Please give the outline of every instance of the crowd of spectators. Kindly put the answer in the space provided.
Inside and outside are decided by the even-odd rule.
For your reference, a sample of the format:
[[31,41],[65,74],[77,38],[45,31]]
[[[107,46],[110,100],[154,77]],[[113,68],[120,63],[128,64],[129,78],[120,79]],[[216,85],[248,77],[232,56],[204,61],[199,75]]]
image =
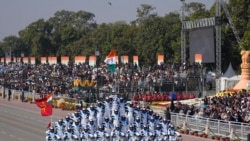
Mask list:
[[222,96],[204,97],[203,102],[202,104],[198,106],[185,104],[178,102],[173,105],[172,108],[167,109],[166,113],[170,113],[168,112],[171,111],[175,113],[179,113],[181,115],[187,115],[192,116],[197,119],[202,118],[206,118],[222,120],[228,121],[239,122],[250,123],[250,93],[246,91],[243,91],[239,92],[235,92],[234,94],[230,94]]
[[[94,93],[98,92],[94,90],[98,87],[100,96],[104,97],[106,93],[115,92],[125,94],[130,98],[134,95],[149,92],[156,92],[162,94],[172,91],[173,87],[177,91],[186,91],[187,87],[180,74],[191,74],[195,72],[192,71],[192,66],[184,69],[182,65],[174,64],[167,64],[155,65],[147,67],[140,67],[135,64],[130,63],[124,64],[117,64],[115,73],[108,71],[106,66],[101,64],[97,67],[90,66],[86,63],[72,64],[67,65],[59,64],[40,64],[36,65],[16,63],[10,63],[8,64],[0,64],[0,84],[6,88],[26,91],[35,92],[41,95],[45,95],[52,92],[55,96],[66,95],[72,98],[81,96],[86,97],[90,93]],[[89,80],[93,80],[98,83],[92,89],[80,89],[73,86],[72,83],[74,79]],[[196,84],[194,83],[192,92],[198,89]],[[192,84],[190,80],[189,84]]]

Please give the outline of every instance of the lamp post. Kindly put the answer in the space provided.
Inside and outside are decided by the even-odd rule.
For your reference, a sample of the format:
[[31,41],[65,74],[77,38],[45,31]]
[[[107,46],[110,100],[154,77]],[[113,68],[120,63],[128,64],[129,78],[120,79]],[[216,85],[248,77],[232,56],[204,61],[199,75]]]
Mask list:
[[3,76],[3,98],[4,100],[6,96],[5,91],[5,86],[6,88],[5,84],[6,86],[5,81],[6,81],[5,78],[5,69],[6,71],[5,64],[5,57],[4,59],[4,63]]
[[98,86],[99,88],[98,83],[98,59],[99,57],[97,56],[100,56],[100,52],[98,47],[97,46],[95,50],[96,62],[96,68],[97,66],[96,75],[96,91],[97,89],[96,96],[96,100],[100,99],[99,98],[99,90]]
[[22,71],[21,78],[20,87],[21,85],[21,97],[20,97],[22,102],[24,102],[24,91],[23,80],[24,74],[23,70],[24,72],[23,65],[23,60],[24,54],[25,53],[21,52],[21,56],[20,61],[21,64],[20,65]]
[[24,74],[23,70],[24,72],[23,67],[23,60],[24,54],[25,53],[21,52],[21,61],[20,59],[22,72],[21,81],[21,87],[23,90],[23,81]]
[[204,82],[203,69],[202,63],[198,64],[200,65],[201,73],[201,83],[202,87],[201,85],[202,94],[203,98],[205,96],[204,87]]

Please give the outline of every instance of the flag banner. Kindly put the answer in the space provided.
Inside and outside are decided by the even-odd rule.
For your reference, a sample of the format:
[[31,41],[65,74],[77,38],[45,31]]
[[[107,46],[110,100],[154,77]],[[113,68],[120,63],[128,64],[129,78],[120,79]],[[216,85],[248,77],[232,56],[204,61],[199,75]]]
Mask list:
[[41,57],[41,64],[46,64],[47,62],[47,58],[45,57]]
[[75,64],[84,63],[86,62],[86,56],[75,56]]
[[5,58],[6,64],[7,64],[11,62],[11,57],[7,57]]
[[4,57],[1,57],[1,63],[4,63]]
[[41,99],[35,99],[36,104],[40,109],[41,107],[41,116],[48,116],[52,115],[52,108],[53,110],[52,104],[47,103],[47,98],[43,98]]
[[[116,55],[116,50],[112,49],[114,50],[111,50],[110,52],[104,61],[108,66],[108,70],[112,72],[114,72],[116,68],[116,62],[117,64],[116,59],[117,53]],[[118,61],[118,58],[117,59]]]
[[15,57],[13,57],[13,62],[17,62],[17,58]]
[[121,56],[121,63],[125,64],[128,63],[128,56]]
[[195,54],[195,61],[196,63],[200,63],[201,65],[202,61],[202,54]]
[[41,115],[44,116],[51,116],[52,114],[52,110],[53,108],[51,104],[47,104],[44,108],[41,108]]
[[21,61],[21,57],[17,57],[16,60],[17,63],[20,63]]
[[138,56],[133,56],[133,64],[137,64],[138,67],[139,65],[139,63]]
[[27,57],[23,57],[23,63],[29,63],[29,58]]
[[[115,63],[118,64],[119,63],[119,59],[118,56],[115,56]],[[107,55],[104,61],[105,64],[105,60],[109,57]]]
[[35,64],[35,57],[30,57],[30,64]]
[[69,61],[69,57],[67,56],[61,56],[61,64],[68,65]]
[[116,50],[112,50],[108,55],[107,57],[106,55],[106,59],[103,61],[107,64],[116,64],[116,58],[117,54],[116,56]]
[[21,63],[21,57],[17,57],[17,62],[20,63]]
[[46,100],[47,104],[52,104],[52,97],[53,95],[52,94],[48,94],[46,97],[47,102]]
[[45,103],[46,105],[47,98],[43,98],[39,99],[35,99],[36,105],[40,108],[44,107]]
[[48,62],[50,65],[53,64],[57,64],[57,57],[51,56],[49,57],[48,58]]
[[89,56],[89,66],[93,66],[92,67],[96,65],[96,56]]
[[158,65],[162,65],[160,64],[164,63],[164,55],[158,55],[157,62]]
[[119,64],[119,59],[117,55],[115,57],[116,64]]

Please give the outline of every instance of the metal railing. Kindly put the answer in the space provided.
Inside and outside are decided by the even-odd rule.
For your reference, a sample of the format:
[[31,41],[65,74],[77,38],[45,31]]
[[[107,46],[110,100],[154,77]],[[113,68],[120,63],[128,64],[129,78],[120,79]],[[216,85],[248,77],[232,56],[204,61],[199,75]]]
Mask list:
[[250,123],[244,123],[236,122],[221,120],[212,119],[199,117],[200,118],[195,118],[194,116],[182,115],[177,114],[175,113],[171,113],[171,124],[172,122],[175,126],[182,127],[184,122],[185,122],[187,126],[190,130],[199,131],[204,131],[205,127],[208,126],[211,133],[218,135],[225,136],[229,136],[232,130],[235,136],[244,140],[248,139],[247,138],[247,134],[249,134],[250,132]]
[[[9,89],[12,91],[11,92],[11,98],[9,99],[13,100],[16,99],[14,100],[19,100],[21,101],[22,92],[21,90]],[[24,91],[24,99],[31,98],[34,103],[34,99],[40,98],[41,95],[38,93],[26,91]],[[5,93],[6,99],[8,96],[8,90],[10,90],[7,88],[4,89],[3,86],[0,86],[0,91],[2,94],[2,98],[4,93]],[[3,92],[4,90],[5,92]]]

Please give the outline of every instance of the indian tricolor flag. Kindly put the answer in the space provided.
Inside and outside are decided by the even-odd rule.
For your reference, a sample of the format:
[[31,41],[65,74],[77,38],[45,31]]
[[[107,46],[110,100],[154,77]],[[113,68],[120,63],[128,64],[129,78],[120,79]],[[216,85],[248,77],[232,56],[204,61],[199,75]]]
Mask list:
[[128,63],[128,56],[121,56],[121,62],[124,64]]
[[89,56],[89,66],[90,66],[94,67],[96,64],[96,56]]
[[1,57],[1,63],[4,63],[4,57]]
[[61,64],[68,65],[69,60],[69,56],[61,56]]
[[158,65],[162,65],[160,64],[164,63],[164,55],[158,55],[157,61]]
[[75,56],[75,64],[84,63],[86,62],[86,56]]
[[29,57],[23,57],[23,63],[29,63]]
[[5,58],[6,64],[7,64],[11,62],[11,57],[7,57]]
[[35,57],[30,57],[30,62],[31,64],[35,64]]
[[46,97],[47,101],[48,104],[52,104],[52,94],[48,94]]
[[116,50],[113,49],[108,55],[104,61],[108,66],[108,70],[112,72],[114,72],[116,68],[116,58],[117,54],[116,56]]
[[53,56],[49,56],[48,59],[48,63],[51,64],[57,64],[57,57]]
[[139,65],[138,56],[133,56],[133,63],[137,65],[138,67]]
[[46,64],[47,62],[47,58],[45,57],[41,57],[41,64]]

